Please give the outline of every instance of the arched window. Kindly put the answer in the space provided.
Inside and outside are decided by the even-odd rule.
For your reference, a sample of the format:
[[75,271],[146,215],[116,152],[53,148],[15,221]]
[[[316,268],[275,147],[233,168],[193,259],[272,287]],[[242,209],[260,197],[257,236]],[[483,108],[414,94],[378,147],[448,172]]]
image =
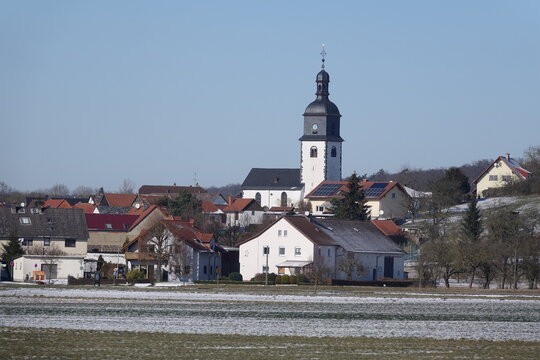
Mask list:
[[260,206],[261,202],[261,195],[258,191],[255,196],[256,203],[257,202]]
[[317,147],[313,146],[312,148],[311,146],[310,153],[310,157],[313,158],[317,158]]
[[336,157],[337,155],[337,150],[335,146],[334,145],[331,149],[331,157]]
[[286,192],[282,192],[281,197],[281,207],[286,207],[287,205],[287,194]]

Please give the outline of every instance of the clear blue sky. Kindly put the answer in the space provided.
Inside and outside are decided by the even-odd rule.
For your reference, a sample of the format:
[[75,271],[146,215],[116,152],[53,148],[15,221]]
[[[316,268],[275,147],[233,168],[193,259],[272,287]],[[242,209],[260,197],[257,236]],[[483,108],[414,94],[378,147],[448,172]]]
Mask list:
[[459,165],[479,159],[492,158],[507,152],[519,157],[527,147],[540,144],[540,1],[482,1],[32,1],[0,1],[0,180],[19,190],[46,188],[61,182],[71,189],[83,185],[116,191],[124,179],[131,179],[138,187],[144,184],[193,184],[194,173],[202,187],[242,182],[252,167],[299,167],[304,108],[315,98],[315,74],[320,70],[320,43],[326,43],[328,73],[331,77],[330,96],[342,112],[341,134],[344,139],[343,176],[355,171],[369,174],[382,168],[394,172],[403,167],[426,168]]

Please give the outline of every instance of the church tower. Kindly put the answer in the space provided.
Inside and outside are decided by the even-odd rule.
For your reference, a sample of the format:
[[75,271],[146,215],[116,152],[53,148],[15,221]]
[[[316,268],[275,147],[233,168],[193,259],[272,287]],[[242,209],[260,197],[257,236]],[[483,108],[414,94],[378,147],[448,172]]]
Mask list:
[[330,80],[329,75],[325,70],[325,54],[324,47],[321,53],[322,57],[322,63],[321,70],[317,75],[316,80],[317,88],[315,101],[309,104],[304,113],[304,131],[303,136],[299,139],[301,142],[301,181],[304,185],[304,196],[308,194],[323,181],[341,181],[342,157],[342,142],[344,141],[340,136],[340,121],[341,115],[336,105],[329,100],[329,84]]

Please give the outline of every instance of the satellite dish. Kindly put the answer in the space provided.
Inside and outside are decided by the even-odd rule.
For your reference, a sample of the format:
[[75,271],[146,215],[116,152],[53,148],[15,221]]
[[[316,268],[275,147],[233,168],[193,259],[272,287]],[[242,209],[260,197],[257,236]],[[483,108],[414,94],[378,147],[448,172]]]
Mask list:
[[138,209],[140,209],[141,206],[138,202],[136,205],[135,203],[135,208]]
[[25,207],[25,202],[21,202],[20,206],[23,207]]
[[310,212],[309,211],[305,211],[305,216],[309,216],[310,214]]
[[379,212],[379,216],[380,214],[381,216],[384,214],[384,210],[380,210]]

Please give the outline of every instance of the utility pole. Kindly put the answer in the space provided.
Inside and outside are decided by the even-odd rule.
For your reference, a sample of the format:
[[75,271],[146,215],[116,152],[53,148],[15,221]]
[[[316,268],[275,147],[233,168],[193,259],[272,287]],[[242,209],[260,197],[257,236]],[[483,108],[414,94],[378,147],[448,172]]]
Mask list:
[[270,246],[265,246],[264,249],[264,254],[266,255],[266,259],[265,276],[265,286],[269,285],[268,284],[268,272],[269,270],[268,265],[269,247]]

